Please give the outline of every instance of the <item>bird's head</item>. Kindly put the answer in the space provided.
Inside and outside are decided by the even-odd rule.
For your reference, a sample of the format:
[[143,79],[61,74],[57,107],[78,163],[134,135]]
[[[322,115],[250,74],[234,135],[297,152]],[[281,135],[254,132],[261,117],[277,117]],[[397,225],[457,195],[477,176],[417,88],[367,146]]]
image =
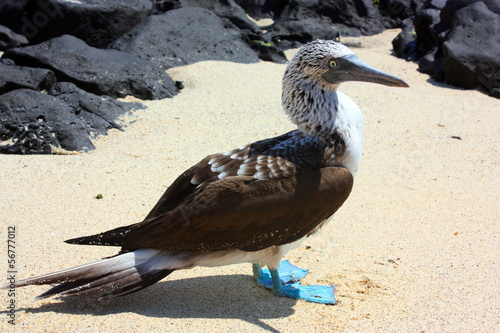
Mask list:
[[337,113],[342,110],[351,114],[346,118],[354,122],[355,127],[362,131],[362,116],[353,101],[349,102],[347,96],[343,97],[344,105],[339,105],[340,101],[336,90],[342,82],[351,81],[361,81],[370,82],[397,87],[408,87],[407,83],[396,77],[378,70],[364,63],[347,47],[337,42],[325,40],[316,40],[305,45],[298,51],[289,63],[283,77],[282,104],[285,112],[301,131],[321,138],[331,143],[331,136],[339,125],[337,118]]
[[347,47],[337,42],[326,40],[316,40],[305,45],[297,52],[288,65],[284,78],[284,85],[288,79],[295,82],[302,80],[317,84],[324,90],[335,90],[342,82],[353,81],[361,81],[382,84],[387,86],[402,87],[409,87],[407,83],[396,77],[378,70],[368,65],[361,60]]

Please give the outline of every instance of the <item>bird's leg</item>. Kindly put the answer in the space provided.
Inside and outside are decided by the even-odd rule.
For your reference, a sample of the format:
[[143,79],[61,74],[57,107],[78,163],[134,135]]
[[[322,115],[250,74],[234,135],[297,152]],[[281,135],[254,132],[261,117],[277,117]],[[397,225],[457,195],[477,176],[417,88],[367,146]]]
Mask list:
[[252,265],[253,271],[253,275],[256,279],[262,276],[263,272],[260,264],[254,264]]
[[334,291],[335,285],[331,286],[311,285],[307,286],[303,286],[298,282],[294,283],[282,284],[278,270],[270,270],[272,278],[272,289],[275,295],[299,299],[317,303],[330,304],[336,304],[334,296]]
[[[302,269],[291,264],[290,264],[288,260],[284,260],[280,263],[280,267],[278,269],[281,282],[284,284],[296,283],[306,276],[309,270]],[[253,275],[259,285],[265,287],[269,289],[273,289],[273,281],[269,269],[262,269],[260,264],[253,264]]]
[[259,285],[269,288],[272,288],[267,286],[269,278],[267,276],[267,280],[266,277],[265,277],[260,264],[252,264],[253,270],[253,276],[256,280]]

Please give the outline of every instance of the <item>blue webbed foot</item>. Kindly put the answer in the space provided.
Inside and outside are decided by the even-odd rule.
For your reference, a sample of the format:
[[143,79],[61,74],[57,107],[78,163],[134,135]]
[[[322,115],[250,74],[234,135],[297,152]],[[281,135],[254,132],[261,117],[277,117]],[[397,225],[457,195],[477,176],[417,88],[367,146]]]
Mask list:
[[286,284],[279,288],[274,289],[275,294],[281,296],[305,300],[311,302],[327,304],[335,304],[337,303],[334,296],[334,289],[336,285],[331,286],[313,285],[303,286],[299,283],[292,284]]
[[289,260],[285,260],[280,263],[280,267],[276,270],[272,270],[266,269],[262,270],[259,264],[253,264],[253,272],[258,284],[272,290],[276,295],[286,297],[300,299],[312,302],[327,304],[336,304],[334,296],[334,290],[335,286],[324,286],[318,285],[302,286],[300,280],[306,276],[309,271],[297,267],[289,263]]

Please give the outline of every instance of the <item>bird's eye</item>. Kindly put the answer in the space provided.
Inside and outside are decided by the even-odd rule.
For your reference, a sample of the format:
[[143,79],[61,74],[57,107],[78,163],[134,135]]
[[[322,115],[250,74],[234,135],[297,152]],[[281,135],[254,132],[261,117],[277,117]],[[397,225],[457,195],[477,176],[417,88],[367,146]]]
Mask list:
[[332,69],[333,69],[337,67],[338,65],[338,64],[335,60],[331,59],[332,60],[329,60],[328,64],[331,70]]

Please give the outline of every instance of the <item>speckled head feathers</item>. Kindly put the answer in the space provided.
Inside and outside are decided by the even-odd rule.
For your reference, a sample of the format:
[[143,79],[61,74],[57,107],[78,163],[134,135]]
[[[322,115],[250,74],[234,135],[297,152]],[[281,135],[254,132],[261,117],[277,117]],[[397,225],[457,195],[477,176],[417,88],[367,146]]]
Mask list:
[[285,112],[300,130],[311,135],[320,137],[327,141],[334,131],[337,108],[337,101],[336,90],[339,84],[329,82],[323,78],[323,74],[329,70],[328,63],[330,59],[354,55],[347,47],[337,42],[325,40],[316,40],[305,45],[298,51],[289,63],[283,77],[282,104]]
[[345,46],[337,42],[328,40],[315,40],[303,46],[294,56],[289,63],[285,75],[290,75],[295,76],[306,77],[327,88],[326,86],[334,87],[320,77],[324,73],[329,70],[328,63],[329,59],[345,57],[349,55],[353,55],[353,52]]

